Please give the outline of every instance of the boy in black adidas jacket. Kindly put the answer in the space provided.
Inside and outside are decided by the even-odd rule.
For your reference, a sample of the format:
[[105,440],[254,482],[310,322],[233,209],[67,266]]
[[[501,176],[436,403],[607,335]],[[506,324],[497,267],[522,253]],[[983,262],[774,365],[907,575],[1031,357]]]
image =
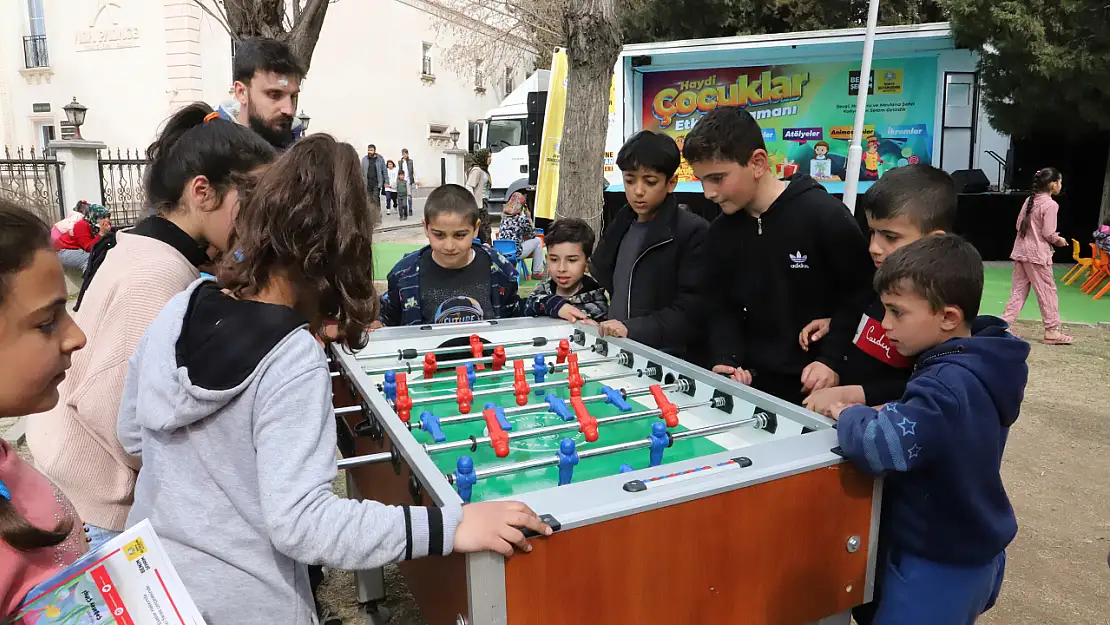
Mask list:
[[677,144],[668,136],[643,130],[629,139],[617,154],[616,165],[622,169],[627,202],[605,230],[597,250],[591,259],[591,274],[610,294],[608,319],[599,325],[601,336],[626,337],[687,360],[702,360],[689,352],[700,336],[705,304],[704,299],[703,246],[709,225],[705,219],[679,207],[673,195],[681,156]]
[[863,233],[846,207],[806,174],[778,181],[771,173],[761,128],[745,109],[719,106],[700,120],[684,141],[684,155],[701,181],[707,198],[717,203],[723,212],[712,224],[706,241],[706,270],[714,289],[709,330],[712,369],[787,401],[800,404],[806,393],[840,383],[832,366],[842,359],[846,340],[829,341],[808,354],[798,343],[799,332],[813,319],[835,316],[869,288],[874,270]]
[[[815,320],[804,329],[799,338],[804,350],[818,340],[822,344],[835,340],[846,341],[843,360],[830,366],[839,374],[839,385],[814,391],[803,400],[806,408],[829,416],[837,403],[877,406],[902,397],[911,374],[913,361],[897,352],[889,343],[882,325],[885,309],[879,295],[870,288],[859,303],[860,312],[846,310],[837,318]],[[870,231],[870,254],[877,269],[890,253],[926,236],[952,230],[957,208],[957,196],[952,178],[945,172],[929,165],[917,164],[891,169],[865,193],[862,204]],[[821,338],[828,331],[829,338]]]

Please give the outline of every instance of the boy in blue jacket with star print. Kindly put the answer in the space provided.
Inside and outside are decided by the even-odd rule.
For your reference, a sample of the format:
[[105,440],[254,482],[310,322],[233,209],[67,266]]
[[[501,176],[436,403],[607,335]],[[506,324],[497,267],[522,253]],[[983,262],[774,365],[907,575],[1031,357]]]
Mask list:
[[878,270],[874,283],[886,309],[882,325],[892,346],[902,355],[918,359],[902,399],[877,408],[859,405],[834,407],[839,443],[844,455],[865,472],[885,476],[882,523],[879,541],[880,568],[874,603],[855,611],[859,625],[969,625],[994,604],[1004,576],[1005,549],[1017,533],[1017,521],[1000,477],[1000,466],[1010,426],[1017,420],[1027,378],[1028,344],[1008,333],[1006,323],[994,317],[977,317],[983,286],[982,258],[974,248],[955,235],[939,234],[924,238],[892,253]]

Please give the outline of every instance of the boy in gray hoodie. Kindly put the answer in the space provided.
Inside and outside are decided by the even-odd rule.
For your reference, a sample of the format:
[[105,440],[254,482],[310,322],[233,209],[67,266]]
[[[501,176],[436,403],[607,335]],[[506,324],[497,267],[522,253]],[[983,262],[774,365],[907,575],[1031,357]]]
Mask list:
[[324,319],[338,319],[338,337],[351,349],[363,348],[377,303],[368,272],[353,269],[371,265],[371,225],[356,152],[326,135],[314,135],[297,143],[261,176],[255,193],[238,214],[235,225],[241,258],[228,263],[222,276],[226,289],[202,278],[172,300],[147,330],[131,360],[116,432],[125,451],[143,458],[128,526],[149,518],[209,625],[315,624],[316,617],[306,564],[356,570],[429,555],[492,550],[510,555],[514,547],[530,549],[519,527],[547,534],[551,531],[521,502],[496,502],[438,507],[387,506],[376,502],[341,499],[334,495],[336,437],[328,362],[317,338]]

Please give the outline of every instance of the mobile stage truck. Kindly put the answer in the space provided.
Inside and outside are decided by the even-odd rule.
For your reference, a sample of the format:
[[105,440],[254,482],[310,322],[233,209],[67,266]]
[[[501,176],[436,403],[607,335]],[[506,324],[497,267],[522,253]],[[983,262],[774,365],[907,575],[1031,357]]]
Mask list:
[[[760,123],[775,174],[783,178],[799,173],[811,174],[833,194],[842,194],[858,89],[865,28],[627,45],[623,48],[615,69],[614,92],[617,96],[608,131],[605,173],[608,183],[607,206],[623,202],[622,178],[614,159],[624,139],[643,129],[669,134],[680,144],[705,113],[720,105],[745,106]],[[948,23],[877,28],[864,125],[864,155],[860,173],[860,194],[891,168],[913,163],[929,163],[949,171],[983,169],[991,186],[1002,183],[1002,167],[1010,139],[992,128],[979,103],[978,54],[956,46]],[[683,161],[676,193],[693,206],[703,190],[687,164]]]

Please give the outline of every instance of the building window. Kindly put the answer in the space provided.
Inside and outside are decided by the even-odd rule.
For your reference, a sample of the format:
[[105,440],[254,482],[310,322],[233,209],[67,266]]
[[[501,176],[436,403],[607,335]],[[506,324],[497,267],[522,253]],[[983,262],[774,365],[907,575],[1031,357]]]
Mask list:
[[35,36],[46,36],[45,23],[45,14],[42,0],[27,0],[28,6],[28,15],[29,19],[30,35]]
[[483,61],[480,59],[475,61],[474,89],[479,92],[485,92],[484,88]]
[[27,0],[29,35],[24,37],[24,46],[25,66],[27,69],[49,67],[49,59],[46,36],[45,17],[42,0]]
[[515,87],[514,74],[513,69],[506,67],[505,70],[505,94],[507,95],[513,91]]
[[431,56],[432,44],[424,42],[422,46],[422,74],[425,76],[434,76]]

